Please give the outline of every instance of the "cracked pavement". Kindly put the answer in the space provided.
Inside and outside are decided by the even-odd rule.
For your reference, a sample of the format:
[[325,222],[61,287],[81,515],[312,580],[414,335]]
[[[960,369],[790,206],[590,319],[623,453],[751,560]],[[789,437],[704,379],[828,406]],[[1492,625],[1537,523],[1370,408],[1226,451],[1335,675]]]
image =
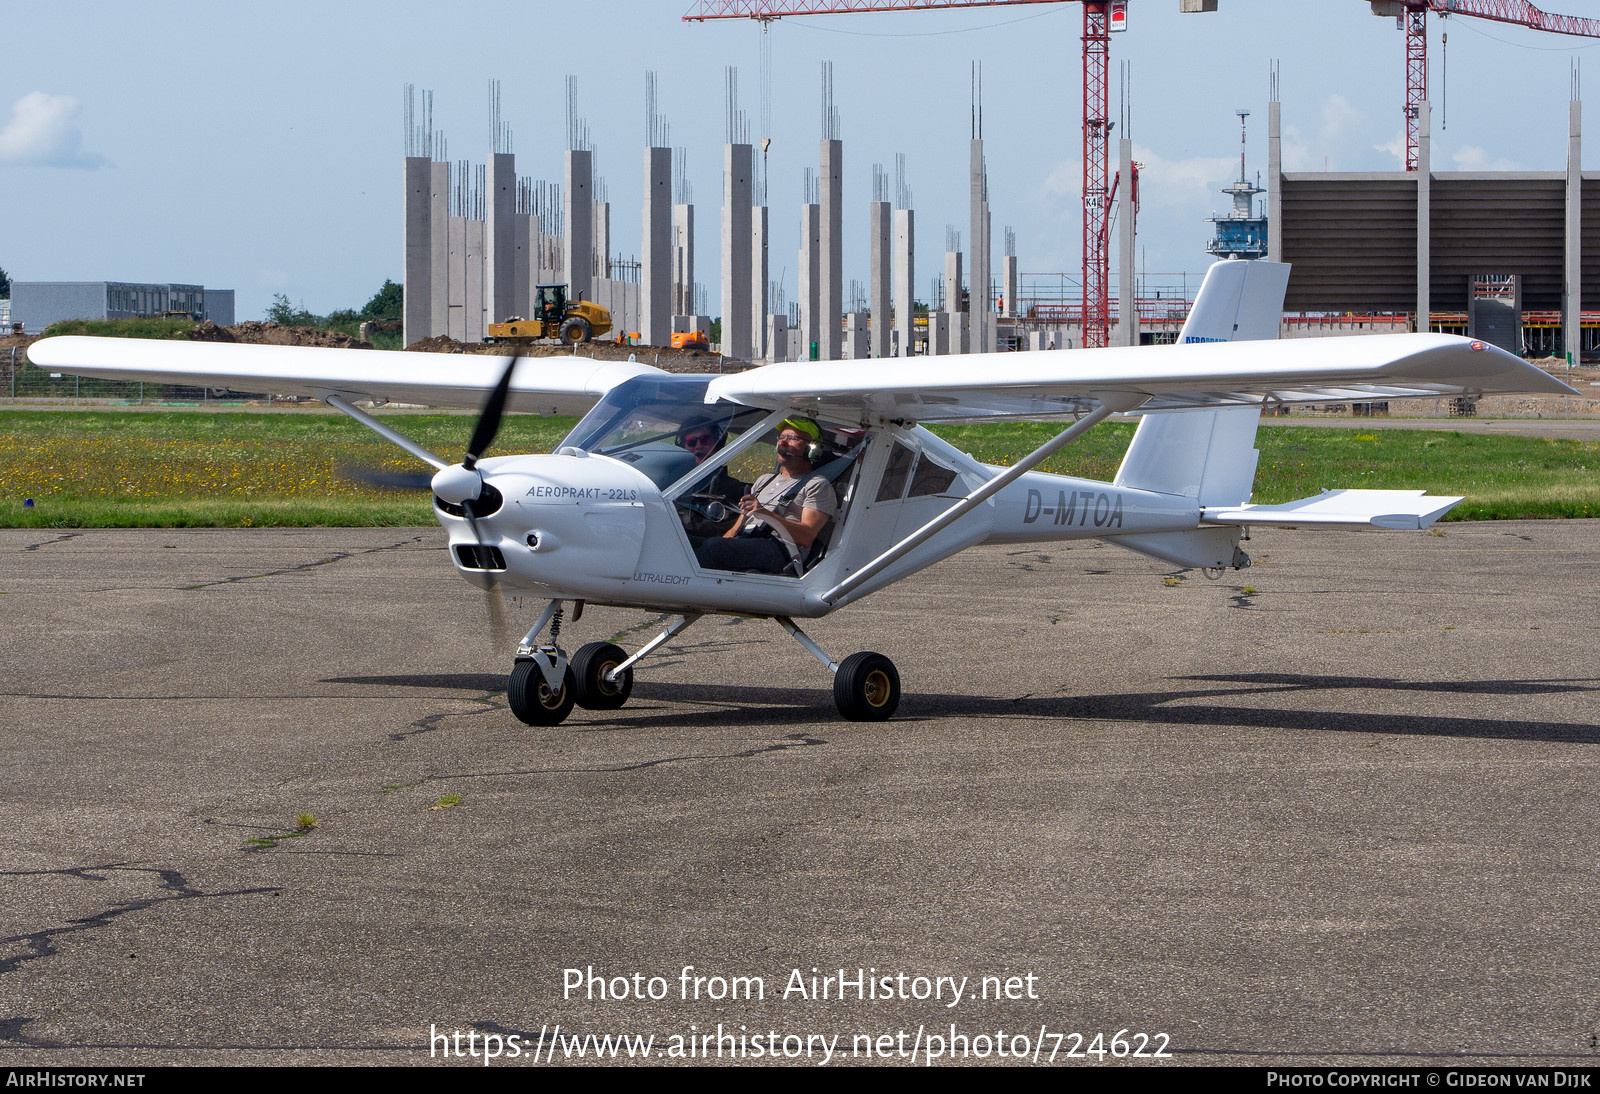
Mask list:
[[[771,621],[706,617],[641,664],[630,704],[543,730],[520,725],[503,704],[510,649],[494,650],[482,593],[454,576],[437,529],[0,530],[0,804],[0,1062],[14,1065],[427,1062],[428,1028],[669,1034],[723,1023],[783,1031],[880,1032],[955,1021],[965,1028],[1168,1032],[1179,1061],[1350,1065],[1465,1062],[1594,1063],[1600,1051],[1600,812],[1599,523],[1568,521],[1443,526],[1444,535],[1256,530],[1253,568],[1213,582],[1099,543],[973,550],[805,629],[835,657],[870,648],[894,658],[906,689],[898,717],[882,725],[839,722],[824,671]],[[1039,977],[1037,1002],[809,1002],[780,997],[791,968]],[[675,978],[686,964],[705,974],[765,976],[764,1002],[563,1000],[564,968]],[[591,607],[562,633],[569,645],[615,636],[633,650],[660,627],[654,614]],[[507,604],[519,634],[543,604]]]

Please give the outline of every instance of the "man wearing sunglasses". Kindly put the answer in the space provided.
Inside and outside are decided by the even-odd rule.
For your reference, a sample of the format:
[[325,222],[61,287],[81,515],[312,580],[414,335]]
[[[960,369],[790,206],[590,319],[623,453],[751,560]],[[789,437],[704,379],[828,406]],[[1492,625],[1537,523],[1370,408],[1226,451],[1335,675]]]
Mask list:
[[[748,490],[748,484],[734,478],[723,466],[690,489],[690,505],[680,506],[679,511],[687,531],[693,537],[720,537],[738,518],[736,511],[740,499]],[[703,464],[726,443],[726,435],[723,423],[702,418],[688,420],[678,432],[677,443],[693,456],[697,465]],[[705,511],[712,502],[720,502],[729,514],[713,521]]]

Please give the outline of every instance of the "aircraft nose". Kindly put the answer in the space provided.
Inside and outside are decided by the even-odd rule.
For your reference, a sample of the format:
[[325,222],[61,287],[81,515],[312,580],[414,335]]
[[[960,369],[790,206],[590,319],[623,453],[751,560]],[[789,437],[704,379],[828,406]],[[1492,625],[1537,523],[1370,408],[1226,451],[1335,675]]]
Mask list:
[[458,505],[476,500],[480,496],[483,486],[483,478],[476,469],[469,470],[459,463],[442,469],[436,473],[431,482],[433,493],[442,500]]

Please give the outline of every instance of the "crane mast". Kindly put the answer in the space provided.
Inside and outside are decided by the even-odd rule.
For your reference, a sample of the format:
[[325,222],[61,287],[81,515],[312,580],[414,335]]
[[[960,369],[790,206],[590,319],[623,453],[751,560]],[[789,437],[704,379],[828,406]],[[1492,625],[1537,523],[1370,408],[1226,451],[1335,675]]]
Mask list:
[[[1109,241],[1113,195],[1108,181],[1110,124],[1108,119],[1109,25],[1111,3],[1107,0],[1074,0],[1083,6],[1082,164],[1083,236],[1082,287],[1082,342],[1085,347],[1101,347],[1109,344]],[[737,18],[769,20],[785,16],[952,9],[1063,2],[1059,0],[698,0],[682,20],[686,21]]]
[[1526,0],[1390,0],[1372,5],[1375,14],[1395,16],[1405,33],[1406,65],[1406,97],[1404,110],[1407,134],[1406,171],[1414,173],[1418,170],[1420,107],[1427,98],[1427,14],[1431,12],[1444,16],[1466,16],[1553,33],[1600,38],[1600,20],[1544,12]]

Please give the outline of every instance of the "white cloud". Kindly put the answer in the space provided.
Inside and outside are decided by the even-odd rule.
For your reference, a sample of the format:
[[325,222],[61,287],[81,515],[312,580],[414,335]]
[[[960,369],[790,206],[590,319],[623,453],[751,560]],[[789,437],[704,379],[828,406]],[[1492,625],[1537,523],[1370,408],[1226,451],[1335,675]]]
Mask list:
[[1134,158],[1140,165],[1140,203],[1143,208],[1152,205],[1181,206],[1214,201],[1213,194],[1234,180],[1236,161],[1231,157],[1196,157],[1180,160],[1168,160],[1152,150],[1135,145]]
[[1450,156],[1459,170],[1470,171],[1516,171],[1527,170],[1522,164],[1500,157],[1490,160],[1487,151],[1479,146],[1464,145]]
[[108,164],[104,156],[82,150],[82,135],[77,122],[78,102],[72,96],[48,94],[36,91],[25,95],[14,104],[10,120],[0,132],[0,163],[27,164],[93,170]]
[[1388,141],[1383,144],[1373,146],[1374,150],[1392,156],[1396,161],[1396,169],[1402,170],[1406,169],[1407,140],[1405,131],[1399,131]]
[[1283,128],[1282,161],[1284,171],[1295,172],[1329,169],[1350,170],[1351,166],[1344,162],[1345,156],[1361,138],[1366,117],[1343,96],[1335,94],[1321,100],[1317,132],[1308,138],[1298,126],[1288,125]]

